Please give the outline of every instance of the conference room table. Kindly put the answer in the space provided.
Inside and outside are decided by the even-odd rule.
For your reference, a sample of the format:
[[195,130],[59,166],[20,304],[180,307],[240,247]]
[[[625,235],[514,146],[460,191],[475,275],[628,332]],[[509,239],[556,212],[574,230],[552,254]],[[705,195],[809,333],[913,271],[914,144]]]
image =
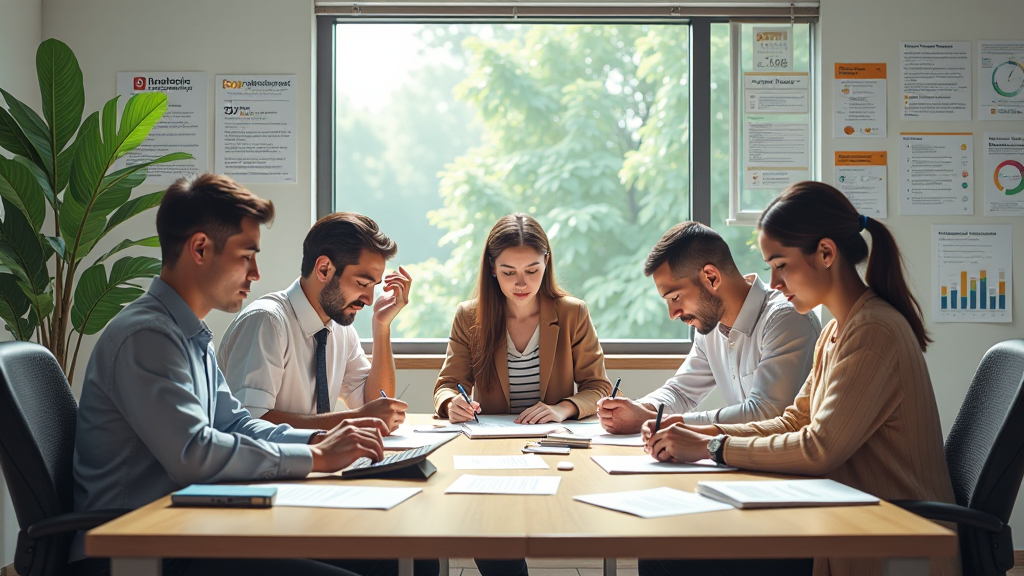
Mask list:
[[[88,532],[86,542],[87,555],[112,558],[112,576],[159,576],[163,558],[302,558],[339,559],[398,558],[401,576],[412,576],[412,558],[604,558],[604,575],[614,576],[617,558],[706,559],[834,557],[882,558],[885,575],[927,576],[930,558],[956,556],[958,543],[955,532],[889,504],[860,506],[722,511],[647,519],[572,500],[577,495],[646,489],[667,486],[693,492],[698,481],[783,479],[787,476],[742,472],[687,474],[609,475],[590,459],[592,455],[642,454],[642,448],[613,446],[573,449],[569,455],[542,455],[550,470],[453,470],[453,455],[519,455],[525,439],[470,440],[461,434],[428,456],[438,471],[426,480],[330,479],[303,480],[309,482],[349,485],[421,487],[423,491],[388,511],[282,507],[264,509],[171,507],[169,495]],[[501,476],[556,475],[562,478],[556,496],[444,494],[446,488],[464,473]],[[574,463],[574,471],[558,471],[555,465],[563,460]],[[430,423],[430,415],[409,415],[411,423]]]

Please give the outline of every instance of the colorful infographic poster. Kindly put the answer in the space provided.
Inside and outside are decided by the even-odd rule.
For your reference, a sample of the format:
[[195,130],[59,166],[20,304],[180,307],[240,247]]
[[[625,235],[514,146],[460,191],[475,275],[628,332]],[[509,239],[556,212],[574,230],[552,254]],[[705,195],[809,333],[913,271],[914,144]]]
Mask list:
[[882,220],[887,217],[887,152],[882,151],[874,152],[835,152],[835,185],[851,202],[857,209],[858,213]]
[[1024,216],[1024,133],[1008,133],[986,132],[984,138],[985,172],[982,176],[985,183],[984,193],[985,203],[984,216]]
[[1024,41],[979,41],[979,120],[1024,120]]
[[961,42],[901,42],[901,68],[902,120],[970,121],[972,117],[971,92],[971,41]]
[[216,75],[216,107],[218,120],[215,138],[216,152],[216,171],[234,178],[242,183],[295,183],[297,175],[297,138],[298,92],[296,75],[229,75]]
[[119,97],[119,110],[123,110],[128,99],[136,94],[148,92],[161,92],[167,95],[168,108],[161,120],[154,126],[148,137],[140,146],[117,161],[115,165],[118,169],[150,161],[174,152],[185,152],[192,155],[193,159],[153,165],[148,168],[147,184],[168,185],[183,176],[209,171],[208,136],[208,76],[206,72],[118,72],[117,77],[117,93]]
[[753,69],[758,72],[778,72],[791,71],[793,67],[793,29],[791,25],[784,27],[753,27]]
[[900,155],[898,165],[900,184],[899,215],[970,215],[974,214],[973,165],[973,133],[901,133]]
[[862,64],[844,64],[836,63],[835,68],[835,77],[833,85],[834,121],[834,138],[866,137],[883,138],[887,136],[886,80],[887,68],[886,63]]
[[932,305],[932,317],[934,322],[1012,322],[1012,225],[932,225],[933,290]]

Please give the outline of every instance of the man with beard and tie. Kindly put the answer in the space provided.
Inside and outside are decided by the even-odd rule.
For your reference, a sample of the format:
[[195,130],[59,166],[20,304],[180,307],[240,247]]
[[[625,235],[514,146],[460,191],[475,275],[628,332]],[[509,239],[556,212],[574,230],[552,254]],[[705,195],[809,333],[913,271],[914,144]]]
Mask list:
[[[780,291],[767,289],[755,273],[744,277],[736,267],[726,242],[711,228],[696,222],[684,222],[670,229],[650,251],[644,267],[645,275],[653,277],[658,292],[666,302],[670,318],[693,326],[696,332],[690,352],[676,374],[660,388],[637,400],[607,397],[598,401],[598,415],[605,430],[617,434],[639,433],[643,423],[656,417],[658,404],[665,404],[665,415],[682,414],[686,424],[745,423],[778,417],[793,401],[812,367],[814,347],[821,330],[820,322],[814,314],[801,315]],[[693,411],[717,384],[726,405],[721,410]]]
[[[356,213],[336,212],[316,221],[304,240],[300,277],[285,290],[264,295],[245,308],[228,326],[218,352],[230,390],[256,418],[303,428],[329,429],[347,419],[372,416],[383,420],[392,432],[404,421],[407,404],[394,398],[396,377],[391,344],[391,323],[408,302],[411,278],[403,268],[384,277],[385,263],[397,253],[397,244],[380,231],[374,220]],[[373,304],[373,340],[372,363],[363,350],[357,332],[352,324],[358,311]],[[374,287],[383,281],[384,294],[373,302]],[[339,396],[344,400],[344,409],[334,411]]]

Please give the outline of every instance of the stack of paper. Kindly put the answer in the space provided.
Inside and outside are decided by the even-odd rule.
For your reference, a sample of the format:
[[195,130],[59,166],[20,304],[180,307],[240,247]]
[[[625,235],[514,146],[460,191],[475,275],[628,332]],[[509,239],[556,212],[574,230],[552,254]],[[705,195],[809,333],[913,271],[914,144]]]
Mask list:
[[562,429],[563,425],[559,423],[533,424],[515,424],[516,415],[478,415],[479,422],[469,421],[462,423],[463,431],[469,439],[498,438],[525,438],[544,437],[552,432]]
[[661,462],[648,455],[640,455],[636,456],[591,456],[593,461],[610,474],[648,474],[671,473],[708,473],[730,471],[736,471],[735,467],[720,466],[709,460],[704,460],[693,463],[679,464],[680,463]]
[[445,494],[502,494],[525,495],[555,495],[562,477],[556,476],[478,476],[465,474],[460,477],[446,489]]
[[738,508],[762,508],[860,505],[879,503],[879,498],[826,478],[802,480],[758,481],[728,481],[698,482],[697,493],[732,505]]
[[635,515],[644,518],[651,518],[734,509],[730,505],[718,502],[700,495],[667,487],[654,488],[656,489],[574,496],[575,500],[602,507]]
[[580,448],[590,448],[591,444],[591,438],[584,436],[577,436],[573,434],[559,433],[553,433],[540,440],[540,446],[557,447]]
[[315,484],[272,484],[270,485],[254,485],[261,487],[273,486],[278,489],[275,505],[287,507],[307,507],[353,509],[373,509],[388,510],[422,491],[421,488],[381,487],[357,486],[342,486]]
[[454,469],[458,470],[475,469],[549,469],[547,463],[541,458],[535,454],[525,455],[476,455],[468,456],[454,455]]

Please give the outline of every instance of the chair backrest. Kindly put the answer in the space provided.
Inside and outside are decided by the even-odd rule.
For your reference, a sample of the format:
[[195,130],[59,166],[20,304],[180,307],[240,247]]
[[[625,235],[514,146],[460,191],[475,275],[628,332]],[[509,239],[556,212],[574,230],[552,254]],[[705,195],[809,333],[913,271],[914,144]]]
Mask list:
[[[28,342],[9,342],[0,344],[0,462],[21,531],[16,558],[16,566],[26,538],[24,531],[35,522],[73,510],[73,484],[72,467],[76,425],[77,406],[66,378],[54,356],[44,347]],[[68,538],[57,538],[47,542],[29,543],[36,557],[49,565],[49,559],[63,555],[57,562],[66,562]]]
[[990,348],[983,358],[975,374],[963,403],[945,443],[945,454],[950,473],[957,504],[986,512],[1008,522],[1024,473],[1024,396],[1021,389],[1024,382],[1024,340],[1017,339],[1001,342]]

